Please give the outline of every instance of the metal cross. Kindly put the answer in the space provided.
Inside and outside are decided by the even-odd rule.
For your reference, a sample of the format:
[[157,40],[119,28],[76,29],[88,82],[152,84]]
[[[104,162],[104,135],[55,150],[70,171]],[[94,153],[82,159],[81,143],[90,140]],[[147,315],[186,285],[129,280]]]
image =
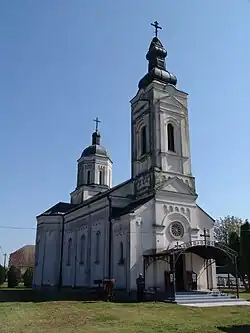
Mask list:
[[207,238],[211,238],[210,237],[209,233],[208,235],[206,230],[204,227],[204,234],[200,234],[201,237],[204,237],[205,245],[206,247],[207,243]]
[[161,26],[160,28],[158,21],[154,21],[156,22],[150,24],[154,27],[155,27],[155,35],[157,38],[158,34],[158,30],[161,30],[162,28]]
[[95,118],[97,119],[92,120],[96,123],[96,132],[98,132],[98,124],[102,122],[98,119],[98,117]]

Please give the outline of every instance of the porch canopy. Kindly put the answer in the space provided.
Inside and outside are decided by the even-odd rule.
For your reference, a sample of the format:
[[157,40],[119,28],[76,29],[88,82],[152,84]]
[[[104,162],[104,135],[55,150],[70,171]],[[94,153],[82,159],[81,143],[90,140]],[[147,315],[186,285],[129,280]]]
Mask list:
[[176,262],[181,254],[186,253],[192,253],[197,255],[207,260],[212,259],[216,261],[216,266],[222,266],[228,263],[228,259],[234,263],[237,257],[237,253],[233,250],[225,245],[221,243],[213,241],[197,240],[198,241],[193,241],[174,246],[173,248],[167,249],[160,251],[155,250],[157,249],[152,249],[144,252],[143,257],[144,257],[145,269],[147,269],[150,264],[155,261],[160,260],[165,261],[169,263],[172,261]]

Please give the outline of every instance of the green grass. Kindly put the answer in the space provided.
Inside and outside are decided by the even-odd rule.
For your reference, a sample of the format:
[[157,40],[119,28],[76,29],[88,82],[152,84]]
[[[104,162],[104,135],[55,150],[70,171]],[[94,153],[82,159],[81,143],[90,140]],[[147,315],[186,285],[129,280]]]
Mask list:
[[3,289],[14,290],[19,289],[17,290],[23,289],[28,290],[26,289],[30,289],[32,288],[27,288],[23,286],[25,285],[21,282],[22,283],[18,283],[20,284],[16,287],[12,288],[8,288],[8,285],[6,281],[4,284],[0,285],[0,290]]
[[[77,333],[81,332],[96,333],[100,332],[125,333],[173,333],[218,333],[222,332],[235,333],[250,333],[250,307],[191,308],[180,306],[160,303],[124,304],[93,302],[47,302],[45,303],[0,303],[0,332],[3,333],[67,333],[71,332]],[[241,328],[240,325],[246,325]],[[224,327],[220,330],[218,327]]]

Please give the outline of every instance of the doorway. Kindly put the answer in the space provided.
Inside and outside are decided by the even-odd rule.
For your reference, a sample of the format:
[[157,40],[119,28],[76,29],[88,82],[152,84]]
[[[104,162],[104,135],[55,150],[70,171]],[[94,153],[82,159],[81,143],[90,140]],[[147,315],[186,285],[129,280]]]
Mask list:
[[184,275],[184,254],[181,254],[178,259],[176,263],[175,264],[175,269],[176,287],[176,291],[183,291],[185,290]]

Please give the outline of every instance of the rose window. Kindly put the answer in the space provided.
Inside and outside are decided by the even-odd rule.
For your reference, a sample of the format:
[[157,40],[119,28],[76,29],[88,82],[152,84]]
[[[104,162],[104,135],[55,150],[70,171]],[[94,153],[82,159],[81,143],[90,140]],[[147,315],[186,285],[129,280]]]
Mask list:
[[183,225],[179,222],[174,222],[172,223],[171,223],[170,227],[170,231],[171,235],[175,238],[179,238],[183,237],[184,231]]

